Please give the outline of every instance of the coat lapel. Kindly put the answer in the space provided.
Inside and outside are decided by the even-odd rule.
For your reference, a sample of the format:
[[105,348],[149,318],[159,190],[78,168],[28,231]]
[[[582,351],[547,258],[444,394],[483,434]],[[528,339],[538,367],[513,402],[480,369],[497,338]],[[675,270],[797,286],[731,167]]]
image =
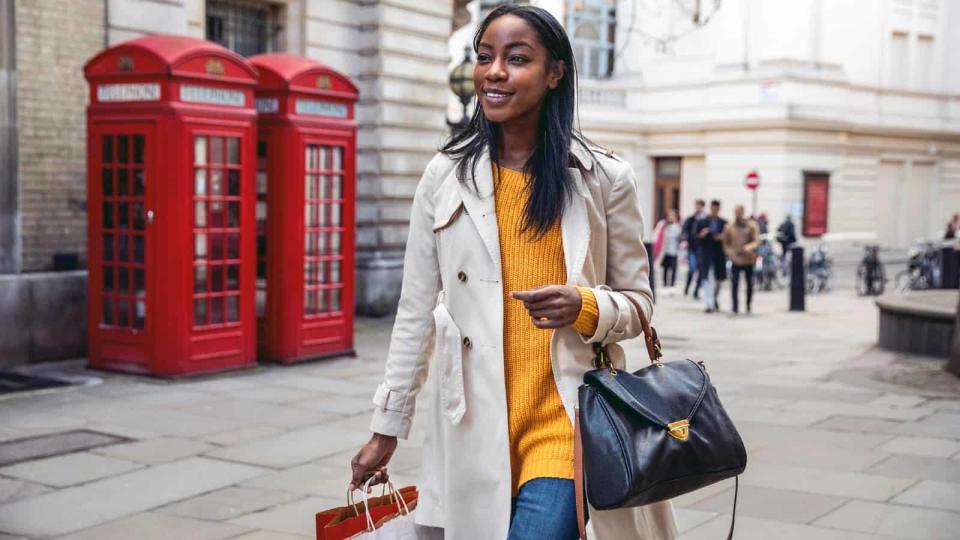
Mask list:
[[[580,169],[571,167],[569,173],[574,185],[573,193],[569,204],[565,207],[561,221],[561,233],[563,245],[567,279],[567,285],[573,285],[577,284],[582,271],[588,249],[591,234],[589,218],[587,212],[587,200],[589,193]],[[593,160],[589,153],[579,145],[574,143],[571,148],[571,152],[583,170],[590,171],[593,166]]]
[[465,208],[476,228],[497,270],[497,274],[502,273],[501,266],[499,233],[495,209],[493,174],[489,155],[485,152],[478,161],[474,170],[474,176],[480,194],[474,191],[473,183],[469,181],[465,183],[458,182]]

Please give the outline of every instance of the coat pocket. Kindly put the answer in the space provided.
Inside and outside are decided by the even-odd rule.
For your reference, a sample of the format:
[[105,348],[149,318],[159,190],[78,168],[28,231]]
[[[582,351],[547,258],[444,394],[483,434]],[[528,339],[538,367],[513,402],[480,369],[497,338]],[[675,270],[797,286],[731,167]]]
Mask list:
[[465,403],[463,381],[461,334],[445,306],[443,300],[444,293],[441,293],[438,304],[433,312],[436,329],[435,360],[439,363],[439,390],[442,413],[455,425],[460,422],[465,412]]

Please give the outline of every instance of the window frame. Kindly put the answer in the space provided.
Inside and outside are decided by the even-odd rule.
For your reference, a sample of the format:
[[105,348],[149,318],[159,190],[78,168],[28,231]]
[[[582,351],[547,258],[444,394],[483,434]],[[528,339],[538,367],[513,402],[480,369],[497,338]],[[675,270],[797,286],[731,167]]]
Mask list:
[[[578,73],[583,79],[607,79],[613,76],[615,62],[616,28],[616,2],[609,0],[578,0],[565,2],[566,26],[578,65]],[[599,38],[593,39],[576,37],[577,31],[585,24],[592,24],[597,26]],[[594,67],[592,57],[596,53],[597,65]]]

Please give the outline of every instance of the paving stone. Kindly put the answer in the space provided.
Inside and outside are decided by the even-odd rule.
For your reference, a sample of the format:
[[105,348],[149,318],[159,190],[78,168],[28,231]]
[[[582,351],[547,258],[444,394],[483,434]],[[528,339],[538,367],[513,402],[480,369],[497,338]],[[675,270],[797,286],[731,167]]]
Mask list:
[[882,406],[893,407],[914,407],[922,405],[927,405],[928,400],[922,397],[907,394],[889,393],[885,393],[880,397],[865,404],[867,407],[878,407]]
[[0,464],[5,465],[63,454],[97,447],[122,441],[122,439],[110,435],[83,430],[61,432],[13,440],[0,443]]
[[682,533],[690,530],[717,517],[718,513],[695,510],[687,508],[675,508],[674,511],[677,523],[678,532]]
[[949,411],[955,411],[960,412],[960,400],[955,400],[938,399],[934,400],[930,400],[927,405],[938,410]]
[[262,529],[277,531],[299,536],[310,537],[315,537],[316,527],[314,517],[316,513],[327,509],[342,506],[345,502],[341,499],[333,499],[313,497],[287,504],[262,512],[253,513],[230,521],[230,523],[249,528]]
[[331,377],[304,376],[289,379],[289,380],[278,381],[275,383],[312,392],[319,396],[332,394],[337,395],[359,397],[372,397],[376,389],[376,384],[372,385],[365,383],[349,379],[342,379]]
[[842,414],[846,416],[851,416],[886,419],[904,421],[914,421],[934,413],[935,409],[919,407],[911,407],[907,408],[868,404],[863,405],[846,403],[842,404],[834,402],[802,400],[785,406],[783,410],[790,411],[819,412],[833,414]]
[[75,487],[68,488],[0,506],[0,521],[7,533],[42,536],[62,535],[203,493],[225,487],[261,475],[267,471],[261,468],[201,458],[188,458],[184,460],[132,472]]
[[[787,523],[744,516],[737,518],[734,537],[738,539],[753,540],[888,540],[888,537],[882,537],[870,534],[856,533],[806,525]],[[728,520],[721,516],[707,522],[682,534],[678,540],[714,540],[726,538],[730,524]]]
[[326,465],[306,464],[261,476],[244,482],[243,486],[282,491],[342,500],[346,498],[346,493],[351,477],[351,470],[347,467],[334,467]]
[[235,518],[249,513],[292,501],[304,497],[300,494],[271,490],[259,489],[247,487],[232,487],[209,493],[159,509],[161,513],[206,520],[216,520],[221,521]]
[[236,525],[212,522],[154,513],[142,513],[83,530],[60,538],[59,540],[136,540],[167,540],[175,538],[194,540],[216,540],[236,537],[236,535],[243,533],[249,529]]
[[924,456],[902,455],[895,455],[871,467],[863,472],[884,476],[915,479],[960,482],[960,463],[954,460]]
[[197,441],[170,437],[96,448],[95,453],[127,459],[141,463],[152,464],[166,463],[205,452],[216,447]]
[[156,390],[133,395],[123,398],[129,402],[144,405],[178,408],[194,406],[198,404],[219,400],[219,395],[209,392],[203,392],[173,387],[175,388],[160,388]]
[[917,540],[955,540],[960,529],[960,514],[944,511],[862,501],[853,501],[816,521],[815,524],[838,529]]
[[726,408],[732,419],[735,423],[746,421],[787,426],[808,426],[821,421],[829,417],[831,413],[819,412],[772,410],[768,409],[742,408],[735,405]]
[[886,501],[914,483],[912,479],[892,478],[868,474],[775,465],[761,463],[749,464],[746,471],[741,477],[741,484],[778,489],[789,486],[791,490],[848,498],[858,498],[879,501]]
[[[845,503],[847,499],[825,495],[751,486],[741,486],[737,507],[738,516],[742,515],[785,522],[808,523]],[[728,491],[704,500],[692,506],[691,509],[724,514],[731,514],[733,507],[733,494]]]
[[875,392],[863,390],[859,391],[839,390],[823,390],[816,388],[811,388],[809,381],[796,381],[800,384],[793,386],[785,386],[754,384],[746,384],[739,390],[742,395],[792,400],[819,400],[842,403],[867,403],[881,396],[880,392]]
[[337,416],[327,413],[249,400],[226,398],[214,403],[192,407],[191,411],[208,416],[233,420],[247,424],[263,425],[284,428],[294,428],[315,425]]
[[948,482],[928,481],[923,481],[911,487],[903,493],[894,498],[891,502],[909,505],[956,511],[960,512],[960,484]]
[[25,462],[0,468],[0,474],[51,486],[62,487],[73,485],[130,471],[142,467],[142,465],[126,460],[103,456],[86,452],[78,452],[59,456]]
[[207,435],[200,437],[205,441],[222,446],[228,446],[240,443],[272,436],[285,431],[281,428],[265,426],[251,426],[245,428]]
[[261,385],[253,388],[236,391],[231,393],[231,397],[269,403],[282,404],[315,397],[316,393],[298,389],[272,385]]
[[120,437],[134,441],[139,440],[158,438],[162,436],[162,434],[144,428],[140,426],[119,425],[107,423],[93,422],[86,424],[84,429],[88,430]]
[[8,535],[3,533],[0,533],[0,540],[30,540],[25,537]]
[[288,404],[297,407],[344,415],[354,415],[368,413],[372,411],[374,407],[372,395],[366,398],[346,396],[330,395],[292,402]]
[[244,534],[235,538],[234,540],[300,540],[304,538],[314,539],[315,535],[297,535],[279,532],[277,531],[259,530],[250,533]]
[[[919,421],[913,422],[904,422],[873,418],[869,418],[841,415],[836,415],[816,424],[816,428],[849,432],[885,433],[895,435],[922,436],[938,438],[947,438],[960,439],[960,425],[954,426],[942,426],[932,422],[932,418],[944,413],[937,413]],[[954,417],[960,415],[950,414],[949,416]],[[938,417],[935,422],[941,422]]]
[[712,497],[721,493],[729,494],[730,500],[732,500],[733,494],[734,482],[731,478],[730,479],[715,483],[675,498],[671,500],[675,508],[684,507],[690,507],[701,501]]
[[42,485],[13,478],[0,477],[0,504],[10,503],[20,499],[24,499],[50,492],[52,489]]
[[824,429],[781,426],[751,422],[739,422],[735,424],[746,442],[759,443],[760,447],[774,444],[802,444],[810,446],[823,446],[845,451],[850,450],[856,450],[861,451],[872,450],[895,437],[891,435],[842,431],[833,431]]
[[231,422],[221,418],[215,418],[201,415],[194,411],[189,412],[166,408],[134,405],[122,405],[114,402],[107,410],[96,410],[70,409],[67,414],[88,417],[91,421],[98,422],[106,418],[111,424],[131,427],[140,429],[144,426],[149,426],[149,430],[162,435],[186,437],[191,437],[243,427],[244,423],[240,421]]
[[309,428],[292,431],[272,437],[252,441],[210,452],[208,455],[228,460],[276,468],[285,468],[315,460],[353,448],[358,448],[370,438],[369,432],[349,431],[322,426]]
[[858,450],[841,448],[821,443],[812,443],[804,441],[786,441],[772,443],[749,453],[749,463],[769,463],[841,471],[858,472],[889,457],[888,453],[869,450]]
[[886,452],[894,453],[946,458],[960,452],[960,442],[952,440],[923,437],[898,437],[878,447],[878,450]]

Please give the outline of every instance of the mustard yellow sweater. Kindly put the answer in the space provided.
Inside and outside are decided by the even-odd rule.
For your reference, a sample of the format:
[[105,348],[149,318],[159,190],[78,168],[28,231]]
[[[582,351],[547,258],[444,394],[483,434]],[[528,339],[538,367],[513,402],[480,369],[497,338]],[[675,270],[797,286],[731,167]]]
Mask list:
[[[530,479],[544,477],[572,479],[574,474],[573,457],[573,427],[566,414],[554,380],[550,353],[552,330],[536,328],[522,301],[511,298],[510,293],[556,284],[565,284],[567,280],[559,221],[544,236],[534,239],[532,232],[520,233],[529,191],[528,178],[519,171],[500,168],[494,171],[496,182],[495,199],[501,256],[504,301],[504,355],[513,494],[517,494],[521,485]],[[583,335],[593,335],[599,318],[595,296],[589,288],[577,287],[581,294],[582,307],[574,328]]]

